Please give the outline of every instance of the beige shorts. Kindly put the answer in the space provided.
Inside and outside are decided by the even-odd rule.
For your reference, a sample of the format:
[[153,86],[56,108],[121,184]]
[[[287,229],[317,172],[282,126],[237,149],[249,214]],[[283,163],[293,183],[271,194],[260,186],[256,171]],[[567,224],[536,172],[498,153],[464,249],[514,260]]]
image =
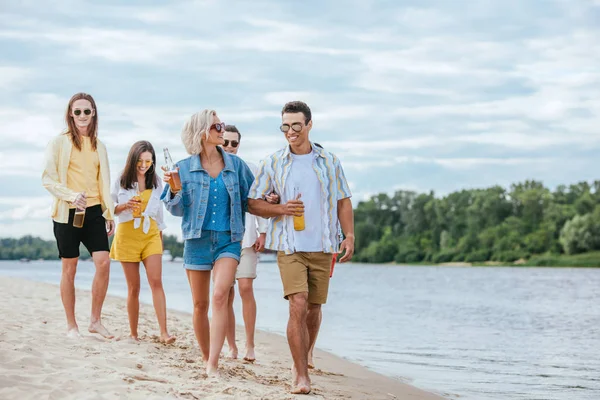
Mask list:
[[284,290],[284,298],[288,300],[288,296],[297,293],[308,292],[308,302],[312,304],[325,304],[327,300],[330,277],[330,272],[332,257],[332,253],[314,252],[298,252],[287,255],[283,252],[278,252],[277,259]]
[[236,273],[236,279],[255,279],[257,275],[258,253],[254,250],[254,247],[242,248],[240,260]]

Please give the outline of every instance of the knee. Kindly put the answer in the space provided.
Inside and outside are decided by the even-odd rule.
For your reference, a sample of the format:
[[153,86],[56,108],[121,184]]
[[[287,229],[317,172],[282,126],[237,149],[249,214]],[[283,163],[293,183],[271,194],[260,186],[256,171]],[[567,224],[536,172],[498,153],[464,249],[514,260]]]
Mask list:
[[149,279],[149,284],[150,288],[153,292],[157,290],[161,290],[163,289],[162,284],[162,280],[160,279]]
[[321,309],[321,304],[315,304],[309,303],[308,306],[308,312],[312,314],[313,313],[317,314],[320,313]]
[[135,297],[135,298],[139,297],[140,291],[140,285],[138,284],[134,285],[130,285],[128,288],[128,295],[131,297]]
[[240,280],[239,288],[239,292],[241,297],[244,299],[253,297],[253,288],[251,283],[249,284],[246,283],[242,284]]
[[235,291],[233,287],[233,285],[228,293],[228,305],[232,307],[234,302],[235,295]]
[[205,300],[195,300],[194,303],[194,312],[203,315],[208,314],[209,304],[209,302]]
[[218,309],[223,307],[227,305],[228,304],[229,294],[230,293],[229,289],[225,290],[224,290],[220,288],[215,288],[213,294],[213,307]]
[[308,293],[298,293],[289,296],[288,299],[289,299],[290,313],[291,316],[302,317],[306,316],[307,312],[308,300]]
[[96,261],[95,264],[97,273],[104,274],[108,275],[110,271],[110,259],[107,257]]
[[63,268],[62,272],[63,278],[74,281],[75,280],[76,270],[76,264],[72,264],[74,265],[67,265],[63,266]]

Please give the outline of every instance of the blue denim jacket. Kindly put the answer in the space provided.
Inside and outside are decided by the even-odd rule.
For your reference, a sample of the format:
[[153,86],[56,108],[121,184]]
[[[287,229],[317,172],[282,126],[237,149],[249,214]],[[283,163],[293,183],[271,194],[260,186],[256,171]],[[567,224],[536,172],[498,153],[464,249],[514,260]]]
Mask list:
[[[208,173],[202,166],[198,155],[193,155],[175,164],[179,169],[179,174],[183,188],[170,200],[170,188],[168,183],[165,187],[161,199],[165,204],[168,211],[173,215],[182,217],[182,235],[184,240],[201,238],[202,228],[207,208],[207,204],[209,195],[210,177]],[[232,242],[242,241],[244,233],[245,213],[247,209],[248,192],[254,180],[252,172],[243,160],[236,156],[225,152],[218,148],[224,159],[225,166],[222,172],[224,182],[230,197],[231,238]]]

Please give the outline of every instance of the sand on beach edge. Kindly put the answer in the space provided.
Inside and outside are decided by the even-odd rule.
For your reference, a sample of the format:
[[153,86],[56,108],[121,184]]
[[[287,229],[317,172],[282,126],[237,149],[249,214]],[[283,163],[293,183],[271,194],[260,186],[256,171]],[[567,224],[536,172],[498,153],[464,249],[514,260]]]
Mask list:
[[[389,399],[433,400],[441,397],[376,373],[329,353],[317,350],[315,356],[316,370],[310,371],[314,391],[308,396],[296,396],[289,394],[291,356],[285,337],[272,333],[257,331],[256,340],[257,361],[252,365],[241,360],[221,359],[222,376],[219,380],[208,378],[203,374],[203,365],[191,324],[191,314],[169,310],[168,323],[171,334],[178,336],[175,344],[165,346],[158,342],[155,314],[152,305],[140,304],[139,343],[131,343],[126,340],[107,340],[87,332],[91,299],[89,291],[77,290],[76,314],[83,339],[75,340],[65,338],[65,319],[58,286],[14,278],[3,277],[0,283],[0,307],[3,317],[0,321],[0,399],[87,399],[110,398],[145,399],[284,399],[307,398],[340,399]],[[103,309],[103,323],[117,336],[124,337],[129,332],[125,299],[108,296]],[[243,330],[238,326],[238,346],[243,350]]]

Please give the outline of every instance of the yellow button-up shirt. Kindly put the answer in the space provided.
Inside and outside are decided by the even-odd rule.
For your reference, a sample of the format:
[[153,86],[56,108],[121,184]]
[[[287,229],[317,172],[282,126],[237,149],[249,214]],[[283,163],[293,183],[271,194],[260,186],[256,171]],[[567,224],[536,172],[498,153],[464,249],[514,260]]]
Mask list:
[[[50,141],[47,147],[45,157],[45,168],[42,175],[42,185],[51,193],[54,198],[51,215],[54,221],[61,223],[68,223],[70,203],[76,199],[78,192],[68,187],[67,183],[68,179],[68,170],[73,146],[70,138],[68,134],[61,134]],[[103,212],[103,217],[107,220],[114,220],[114,205],[110,193],[110,173],[108,157],[105,145],[99,140],[97,140],[97,151],[99,162],[99,177],[98,175],[100,204]]]

